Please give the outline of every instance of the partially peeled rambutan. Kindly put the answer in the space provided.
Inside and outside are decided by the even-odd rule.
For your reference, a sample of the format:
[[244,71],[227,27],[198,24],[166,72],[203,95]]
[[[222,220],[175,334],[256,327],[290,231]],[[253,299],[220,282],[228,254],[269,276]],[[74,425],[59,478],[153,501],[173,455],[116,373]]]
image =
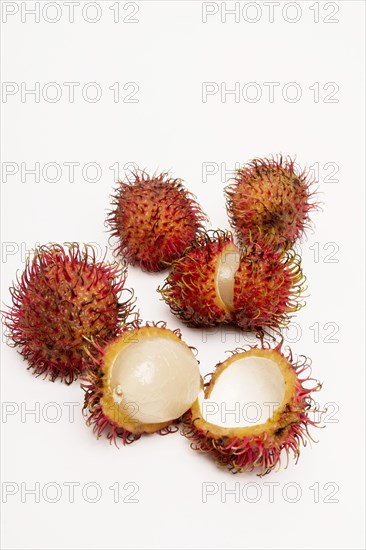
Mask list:
[[168,173],[150,176],[143,171],[135,171],[127,181],[119,181],[113,199],[113,209],[108,216],[107,223],[114,237],[118,238],[118,245],[116,251],[132,265],[139,265],[143,270],[155,272],[166,269],[173,261],[181,256],[186,248],[201,231],[206,217],[192,195],[187,190],[183,185],[182,180],[171,178]]
[[234,276],[239,264],[240,254],[229,232],[214,231],[205,233],[195,240],[191,246],[187,249],[183,257],[174,262],[164,285],[159,291],[166,302],[170,307],[171,311],[190,326],[198,327],[215,325],[229,322],[233,320],[234,284]]
[[240,251],[234,243],[230,232],[217,231],[208,232],[195,241],[182,258],[174,262],[164,285],[159,291],[173,313],[189,325],[198,327],[209,326],[225,323],[236,323],[244,330],[258,330],[264,327],[277,328],[286,325],[291,314],[301,307],[300,297],[304,289],[304,278],[301,270],[300,259],[292,250],[275,252],[271,249],[255,245],[249,246]]
[[27,361],[34,374],[47,376],[53,381],[59,378],[69,385],[83,370],[84,351],[87,338],[109,340],[117,334],[121,323],[125,322],[132,308],[132,294],[121,304],[119,300],[127,274],[125,265],[96,260],[96,253],[93,247],[86,245],[82,249],[76,242],[64,246],[56,244],[36,248],[33,258],[27,257],[25,270],[11,289],[12,306],[3,312],[4,323],[8,328],[11,346],[20,347],[20,352]]
[[179,330],[170,331],[163,322],[141,327],[137,319],[129,325],[116,339],[105,346],[97,345],[90,352],[90,369],[86,371],[83,387],[86,392],[84,410],[89,413],[87,424],[92,426],[98,438],[105,432],[112,443],[116,443],[118,436],[124,444],[132,443],[143,434],[157,432],[164,435],[177,430],[176,426],[179,418],[188,410],[197,397],[201,386],[201,381],[198,364],[192,349],[183,341]]
[[267,344],[235,350],[230,358],[216,366],[209,382],[189,411],[183,416],[182,433],[191,440],[191,447],[213,457],[218,464],[226,467],[234,473],[256,470],[262,475],[268,473],[281,464],[281,455],[285,453],[288,463],[290,452],[298,461],[301,442],[305,447],[307,438],[311,440],[308,426],[317,425],[317,420],[310,414],[317,412],[311,394],[320,389],[321,384],[306,374],[310,366],[309,360],[305,358],[295,361],[289,349],[286,354],[281,350],[282,342],[272,349]]
[[226,187],[227,208],[232,226],[236,231],[241,244],[245,245],[255,243],[260,243],[265,246],[274,249],[291,247],[304,232],[310,223],[309,213],[318,206],[312,201],[315,194],[310,189],[313,183],[309,173],[305,170],[300,173],[296,172],[295,163],[291,158],[279,156],[275,158],[256,158],[238,170],[233,182]]

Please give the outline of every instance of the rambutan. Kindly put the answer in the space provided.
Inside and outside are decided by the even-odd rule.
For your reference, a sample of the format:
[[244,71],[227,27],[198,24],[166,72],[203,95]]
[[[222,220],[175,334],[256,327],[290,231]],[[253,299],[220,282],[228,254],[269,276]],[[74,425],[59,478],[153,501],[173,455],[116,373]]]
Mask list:
[[208,326],[232,322],[238,324],[243,330],[257,330],[264,327],[278,328],[287,324],[290,315],[301,307],[300,296],[304,289],[304,280],[300,265],[300,258],[292,250],[275,252],[270,248],[253,245],[240,251],[233,242],[230,232],[216,231],[206,233],[196,240],[181,258],[173,263],[169,274],[163,287],[159,290],[163,298],[170,307],[171,311],[190,326]]
[[233,182],[226,187],[225,192],[227,200],[227,207],[232,226],[236,231],[241,244],[245,245],[258,242],[274,249],[291,247],[309,225],[309,212],[318,206],[312,201],[315,193],[310,191],[313,181],[306,170],[297,173],[294,160],[280,156],[276,158],[255,159],[238,170]]
[[301,268],[301,259],[292,249],[275,251],[256,245],[243,249],[239,265],[234,277],[234,300],[235,322],[244,330],[257,330],[265,327],[274,329],[278,329],[287,325],[291,315],[302,307],[301,297],[305,289],[305,280]]
[[138,264],[143,270],[156,272],[166,269],[173,261],[181,256],[185,249],[200,232],[206,217],[192,195],[187,190],[183,185],[182,180],[171,178],[168,173],[150,176],[144,172],[135,171],[127,181],[119,181],[113,200],[113,208],[107,219],[107,223],[112,233],[118,240],[118,246],[116,252],[120,254],[132,265]]
[[233,321],[234,281],[234,276],[239,264],[240,253],[234,243],[230,232],[214,231],[205,233],[198,237],[186,251],[183,257],[173,262],[171,269],[164,285],[159,291],[166,302],[170,307],[171,311],[190,326],[210,326]]
[[96,260],[95,250],[90,246],[86,245],[81,249],[77,243],[70,243],[64,247],[57,244],[36,248],[33,258],[27,257],[25,270],[11,289],[12,305],[4,313],[4,323],[9,330],[10,345],[20,348],[20,352],[27,361],[34,374],[47,376],[54,382],[58,377],[69,385],[83,370],[84,351],[87,338],[107,340],[113,338],[118,332],[120,323],[125,322],[132,307],[132,293],[124,303],[119,303],[119,297],[123,288],[127,274],[125,265]]
[[282,451],[287,455],[287,464],[291,451],[296,461],[299,457],[301,442],[305,447],[307,438],[311,440],[308,427],[319,422],[311,413],[317,412],[311,394],[320,389],[321,384],[304,374],[310,367],[310,361],[305,358],[295,362],[290,349],[286,354],[281,350],[282,342],[272,349],[262,341],[261,347],[256,346],[235,350],[230,358],[216,366],[209,382],[189,411],[183,416],[182,433],[192,441],[191,447],[213,457],[219,465],[228,467],[233,473],[256,470],[262,475],[268,473],[280,464]]
[[104,431],[110,440],[116,443],[117,437],[122,439],[123,444],[132,443],[144,433],[152,433],[157,432],[163,435],[177,430],[176,426],[179,418],[188,410],[197,397],[202,386],[198,364],[192,349],[183,341],[179,330],[170,331],[163,322],[141,327],[137,319],[129,325],[116,339],[105,346],[99,344],[90,350],[90,370],[86,371],[83,387],[86,392],[84,410],[90,413],[87,424],[92,426],[99,439]]

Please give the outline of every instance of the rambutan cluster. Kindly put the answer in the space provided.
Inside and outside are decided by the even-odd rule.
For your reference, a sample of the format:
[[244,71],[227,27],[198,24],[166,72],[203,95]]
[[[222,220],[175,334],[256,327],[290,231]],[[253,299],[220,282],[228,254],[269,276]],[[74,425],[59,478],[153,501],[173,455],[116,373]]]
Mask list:
[[[98,260],[94,247],[75,244],[39,246],[11,290],[12,304],[3,314],[11,345],[18,348],[34,374],[70,383],[81,375],[85,397],[84,412],[97,437],[106,434],[110,442],[128,444],[140,438],[142,434],[159,433],[163,435],[174,432],[181,420],[184,434],[192,441],[192,447],[213,457],[217,463],[235,472],[257,469],[263,475],[279,465],[282,452],[293,453],[297,461],[301,441],[305,445],[309,426],[317,424],[309,418],[314,405],[310,394],[321,387],[317,382],[309,390],[304,386],[312,378],[302,377],[309,365],[308,361],[299,362],[282,350],[283,340],[272,348],[263,341],[267,329],[280,330],[301,307],[305,288],[300,258],[291,248],[309,224],[309,213],[316,208],[310,188],[312,182],[307,172],[296,173],[294,160],[280,158],[256,159],[238,170],[233,182],[225,189],[228,214],[237,237],[227,231],[204,231],[206,216],[180,179],[171,178],[167,172],[151,176],[143,171],[134,171],[130,177],[118,183],[106,224],[117,242],[115,253],[122,257],[122,263]],[[201,327],[232,323],[246,331],[255,331],[261,344],[235,350],[230,358],[216,366],[209,383],[203,385],[194,349],[183,341],[179,330],[169,330],[165,322],[141,324],[137,312],[132,323],[129,318],[133,308],[133,291],[125,290],[128,263],[152,272],[170,268],[165,283],[159,291],[173,313],[190,326]],[[210,420],[205,416],[203,404],[214,397],[217,403],[244,397],[254,376],[254,393],[258,387],[278,402],[272,414],[254,426],[222,424],[220,419]],[[128,296],[121,302],[122,291]]]
[[208,232],[196,238],[179,259],[174,261],[164,286],[159,290],[172,311],[190,326],[209,326],[225,323],[234,323],[246,330],[278,329],[287,325],[292,314],[303,306],[301,295],[305,289],[300,257],[291,248],[309,224],[309,212],[317,207],[312,201],[314,194],[310,189],[313,181],[305,170],[298,174],[293,159],[280,157],[254,160],[238,170],[234,182],[226,188],[228,215],[239,239],[237,245],[231,233],[222,231]]

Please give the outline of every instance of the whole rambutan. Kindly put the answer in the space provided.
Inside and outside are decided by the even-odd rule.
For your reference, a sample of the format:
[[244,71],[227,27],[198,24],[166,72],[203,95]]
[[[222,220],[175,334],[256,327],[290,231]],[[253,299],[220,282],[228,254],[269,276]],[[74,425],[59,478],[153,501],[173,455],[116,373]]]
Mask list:
[[173,262],[171,269],[164,285],[159,291],[173,313],[189,325],[197,327],[210,326],[233,321],[234,281],[234,276],[239,264],[240,254],[233,241],[232,235],[228,232],[218,231],[210,231],[199,236],[186,251],[183,257]]
[[163,322],[141,327],[137,319],[129,325],[116,339],[104,346],[99,344],[90,350],[90,370],[86,371],[83,387],[86,392],[84,410],[90,412],[87,424],[92,426],[99,439],[104,431],[115,444],[118,436],[124,444],[131,443],[140,437],[142,433],[152,433],[157,432],[163,435],[177,430],[176,425],[178,420],[189,408],[195,400],[202,386],[198,364],[192,349],[182,341],[179,330],[170,331]]
[[118,240],[118,246],[116,252],[120,254],[132,265],[138,264],[143,270],[156,272],[166,269],[173,261],[181,256],[186,248],[199,233],[206,218],[196,201],[183,185],[182,180],[171,178],[168,173],[150,176],[144,172],[135,171],[127,181],[119,181],[113,200],[113,208],[107,219],[107,223],[112,233]]
[[280,156],[276,158],[255,159],[238,170],[233,182],[225,188],[225,192],[227,200],[227,207],[232,226],[236,230],[238,237],[243,245],[259,242],[274,249],[291,247],[309,225],[309,212],[318,206],[312,201],[315,194],[310,189],[313,182],[307,170],[297,174],[294,162],[291,158],[284,158]]
[[217,365],[209,382],[191,408],[183,417],[183,434],[192,441],[191,447],[213,457],[218,464],[226,467],[234,473],[255,470],[261,475],[268,473],[280,464],[282,451],[286,454],[287,463],[291,452],[297,462],[300,452],[300,444],[306,445],[306,439],[310,439],[309,426],[318,424],[318,420],[310,418],[310,413],[318,412],[310,394],[320,389],[321,384],[304,374],[311,365],[305,357],[295,362],[289,349],[286,354],[281,350],[282,342],[272,349],[266,344],[262,343],[261,347],[256,346],[235,350],[230,358]]
[[119,325],[125,321],[132,308],[132,293],[126,301],[119,303],[119,298],[127,276],[126,265],[112,264],[96,260],[95,250],[90,246],[86,245],[81,249],[77,243],[70,243],[64,247],[57,244],[36,248],[33,258],[27,257],[25,270],[11,289],[12,305],[4,314],[4,323],[8,328],[11,346],[20,347],[20,352],[27,361],[34,374],[48,376],[54,382],[58,377],[69,385],[83,370],[83,363],[86,338],[109,340],[118,333]]
[[266,328],[278,329],[287,325],[291,315],[302,307],[301,297],[306,288],[304,284],[305,278],[301,269],[301,258],[291,249],[274,251],[258,245],[253,245],[242,250],[240,262],[234,277],[234,300],[235,322],[244,330],[256,330]]
[[243,330],[258,330],[264,327],[277,328],[286,325],[290,315],[301,307],[300,297],[304,289],[304,280],[300,265],[300,258],[291,250],[274,252],[271,248],[255,245],[239,250],[234,244],[232,236],[229,232],[216,231],[206,233],[196,240],[180,259],[174,262],[164,285],[159,291],[173,313],[190,326],[209,326],[232,322],[238,324]]

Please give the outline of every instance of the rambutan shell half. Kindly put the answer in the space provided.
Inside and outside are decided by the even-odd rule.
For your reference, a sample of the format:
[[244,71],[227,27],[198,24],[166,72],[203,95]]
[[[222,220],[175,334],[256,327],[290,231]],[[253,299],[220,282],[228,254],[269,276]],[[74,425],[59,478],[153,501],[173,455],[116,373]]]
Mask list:
[[[226,467],[234,473],[255,470],[262,475],[281,465],[281,454],[285,454],[288,462],[291,451],[297,462],[300,452],[300,446],[310,439],[309,426],[316,425],[317,421],[310,419],[310,413],[316,410],[311,394],[321,388],[320,383],[304,374],[310,367],[309,360],[294,361],[291,351],[283,352],[280,344],[273,349],[263,343],[261,347],[250,347],[245,350],[236,350],[228,360],[217,365],[203,394],[184,416],[182,433],[192,441],[191,447],[211,456],[220,465]],[[248,382],[255,375],[257,385],[270,402],[255,402],[257,391],[249,399],[249,404],[256,405],[261,409],[261,423],[250,423],[242,418],[241,414],[233,419],[233,402],[237,403],[241,412],[248,403]],[[206,409],[212,412],[214,403],[216,412],[222,413],[222,407],[226,415],[225,419],[228,426],[223,422],[210,422],[203,410],[207,399],[209,407]],[[230,374],[230,369],[233,369],[232,376],[221,383],[220,378]],[[269,416],[264,415],[264,405],[272,405],[272,409],[267,409]],[[220,399],[219,388],[227,386]]]

